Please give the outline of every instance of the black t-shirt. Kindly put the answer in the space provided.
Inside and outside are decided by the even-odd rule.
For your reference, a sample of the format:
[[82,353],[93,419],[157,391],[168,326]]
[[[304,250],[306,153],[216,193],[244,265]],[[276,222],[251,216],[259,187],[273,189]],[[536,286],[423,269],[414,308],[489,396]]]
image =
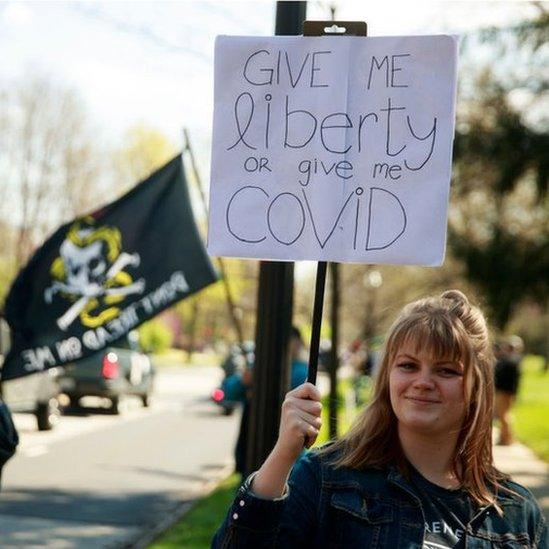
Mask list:
[[505,357],[497,361],[495,368],[495,389],[513,394],[517,394],[520,376],[520,358],[516,357]]
[[414,470],[412,477],[412,481],[416,489],[421,502],[425,517],[425,533],[423,549],[460,549],[465,547],[465,533],[467,525],[473,517],[473,509],[471,499],[465,491],[460,489],[452,490],[445,489],[430,482]]

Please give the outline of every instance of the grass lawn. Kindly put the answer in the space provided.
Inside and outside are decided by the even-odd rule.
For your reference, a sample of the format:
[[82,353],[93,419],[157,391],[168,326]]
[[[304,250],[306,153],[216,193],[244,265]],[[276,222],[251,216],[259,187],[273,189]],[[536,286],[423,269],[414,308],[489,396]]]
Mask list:
[[185,516],[184,520],[178,523],[159,540],[149,547],[151,549],[174,549],[178,548],[193,549],[205,549],[209,548],[214,533],[220,525],[234,497],[238,487],[239,475],[232,475],[226,479],[207,497],[197,502],[194,506]]
[[518,439],[533,450],[542,459],[549,463],[549,371],[542,372],[543,358],[538,356],[529,355],[522,361],[522,373],[517,400],[512,410],[513,427]]

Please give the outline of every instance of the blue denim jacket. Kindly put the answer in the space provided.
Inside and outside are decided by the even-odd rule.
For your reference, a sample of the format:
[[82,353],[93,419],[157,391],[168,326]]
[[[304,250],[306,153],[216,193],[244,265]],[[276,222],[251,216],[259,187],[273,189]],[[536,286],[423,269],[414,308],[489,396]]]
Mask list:
[[[267,500],[256,497],[243,485],[240,489],[223,524],[212,541],[212,548],[340,548],[391,548],[422,549],[424,534],[424,513],[414,489],[396,469],[359,471],[346,468],[335,468],[328,464],[326,458],[313,451],[302,456],[293,468],[287,494],[278,500]],[[504,516],[499,515],[493,505],[480,509],[467,526],[465,545],[466,549],[506,548],[548,548],[547,529],[543,515],[530,492],[516,483],[509,483],[508,487],[519,495],[503,493],[497,497]]]

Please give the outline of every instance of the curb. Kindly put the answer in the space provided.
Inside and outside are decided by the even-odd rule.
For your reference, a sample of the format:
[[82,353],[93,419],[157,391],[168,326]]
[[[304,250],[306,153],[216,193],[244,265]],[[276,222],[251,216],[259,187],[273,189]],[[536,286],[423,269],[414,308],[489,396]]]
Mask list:
[[144,533],[139,534],[134,540],[113,546],[113,549],[146,549],[159,538],[168,530],[181,520],[188,511],[201,499],[212,493],[222,480],[231,474],[234,468],[232,464],[227,464],[224,468],[220,470],[216,478],[205,483],[203,487],[201,495],[190,501],[185,501],[180,504],[162,521],[150,530]]

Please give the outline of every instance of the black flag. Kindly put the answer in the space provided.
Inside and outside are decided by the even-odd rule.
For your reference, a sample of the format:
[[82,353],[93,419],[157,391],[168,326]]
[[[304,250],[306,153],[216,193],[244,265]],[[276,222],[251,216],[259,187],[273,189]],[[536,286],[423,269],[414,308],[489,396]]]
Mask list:
[[36,252],[15,280],[6,301],[5,316],[12,330],[12,347],[3,365],[2,379],[7,380],[73,361],[98,351],[172,304],[214,282],[217,277],[203,246],[194,220],[183,170],[182,157],[178,156],[118,200],[85,217],[79,218],[59,228]]

